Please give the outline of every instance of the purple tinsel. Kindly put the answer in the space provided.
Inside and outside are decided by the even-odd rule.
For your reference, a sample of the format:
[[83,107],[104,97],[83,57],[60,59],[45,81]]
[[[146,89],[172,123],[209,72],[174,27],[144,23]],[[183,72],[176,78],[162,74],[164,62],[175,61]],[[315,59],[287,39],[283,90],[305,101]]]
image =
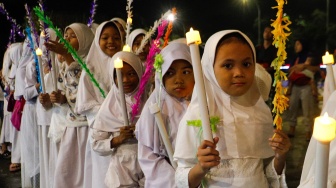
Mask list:
[[[3,3],[0,3],[0,12],[4,15],[6,16],[7,20],[11,23],[13,31],[18,33],[19,36],[23,38],[25,37],[25,36],[21,29],[21,26],[16,23],[16,20],[9,16],[9,14],[5,8]],[[15,33],[13,36],[10,37],[13,37],[15,38]]]
[[[49,34],[47,29],[48,27],[48,25],[41,20],[40,19],[40,24],[41,32],[43,29],[44,35],[44,42],[48,42],[49,40],[50,35]],[[52,66],[51,59],[49,57],[49,50],[46,50],[46,57],[48,57],[48,65],[51,71]],[[38,3],[40,7],[43,12],[45,11],[45,9],[44,5],[43,0],[39,0]]]
[[144,74],[142,75],[140,84],[139,89],[134,98],[135,98],[136,101],[134,105],[132,105],[132,121],[133,121],[135,116],[138,115],[140,108],[139,110],[141,99],[141,97],[144,92],[146,88],[146,84],[147,84],[152,74],[153,66],[155,59],[155,55],[156,55],[161,52],[160,45],[160,39],[164,34],[165,29],[168,25],[168,21],[167,20],[163,20],[161,24],[158,28],[158,33],[156,39],[152,41],[150,48],[149,53],[147,56],[146,63],[146,69]]
[[87,22],[88,27],[92,28],[91,27],[91,26],[94,20],[94,16],[96,11],[95,10],[97,6],[96,1],[97,0],[93,0],[93,2],[91,4],[90,15],[88,23]]
[[39,47],[39,34],[38,34],[33,20],[31,16],[31,12],[29,7],[26,3],[25,6],[25,7],[27,15],[28,22],[30,26],[32,33],[34,34],[35,40],[37,47]]

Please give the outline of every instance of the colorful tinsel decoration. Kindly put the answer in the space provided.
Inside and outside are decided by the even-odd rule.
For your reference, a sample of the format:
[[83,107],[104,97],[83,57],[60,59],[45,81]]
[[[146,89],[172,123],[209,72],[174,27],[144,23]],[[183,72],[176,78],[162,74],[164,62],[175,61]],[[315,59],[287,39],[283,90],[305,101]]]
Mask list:
[[271,7],[276,9],[277,7],[278,11],[276,15],[277,17],[271,25],[275,29],[271,32],[274,36],[274,40],[272,44],[278,49],[277,54],[277,58],[274,59],[271,65],[275,70],[274,81],[273,85],[276,91],[275,96],[273,102],[274,107],[272,111],[275,115],[273,123],[277,129],[282,130],[282,121],[281,114],[287,109],[288,105],[288,98],[284,94],[286,93],[287,89],[282,86],[282,81],[287,80],[287,77],[285,73],[281,71],[280,67],[283,65],[287,57],[286,48],[286,41],[291,33],[289,27],[288,27],[291,23],[288,16],[284,16],[283,9],[284,3],[288,4],[286,0],[276,0],[278,5],[279,6]]
[[[221,119],[217,116],[212,116],[214,117],[210,117],[210,126],[213,133],[217,132],[217,125],[219,124],[220,120]],[[202,132],[202,121],[200,120],[188,120],[187,123],[188,126],[193,126],[198,127],[200,128],[200,132]],[[199,134],[202,135],[202,134],[203,133]]]
[[[40,75],[38,59],[36,52],[34,48],[34,42],[31,35],[31,30],[28,26],[25,30],[26,30],[28,39],[29,39],[29,46],[32,51],[34,57],[36,72],[37,82],[40,83],[41,83],[41,79],[42,79]],[[42,89],[42,85],[41,84],[39,90],[41,93]]]
[[[43,21],[39,20],[40,24],[40,30],[43,31],[44,37],[44,42],[48,42],[49,40],[50,35],[49,34],[47,28],[48,28],[47,23],[46,25]],[[49,51],[50,50],[46,49],[46,55],[48,58],[48,65],[51,71],[52,65],[51,60],[49,56]],[[38,2],[39,6],[44,13],[45,10],[44,4],[43,0],[39,0]]]
[[130,31],[131,30],[132,20],[133,15],[132,12],[132,8],[131,3],[132,5],[133,0],[127,0],[127,4],[126,9],[128,17],[127,16],[126,32],[126,44],[128,44]]
[[[170,20],[168,25],[167,30],[165,34],[164,40],[164,44],[163,47],[167,46],[168,44],[169,37],[172,31],[173,25],[173,20]],[[172,14],[175,18],[176,13],[176,9],[174,6],[172,9]]]
[[8,46],[13,42],[15,42],[15,35],[17,32],[19,36],[23,38],[25,37],[24,33],[23,33],[20,25],[16,23],[16,20],[11,17],[8,12],[5,8],[4,4],[2,3],[0,3],[0,13],[1,13],[6,16],[7,20],[11,23],[12,28],[10,34],[9,41],[7,46]]
[[144,74],[142,75],[140,84],[139,89],[134,98],[135,98],[136,102],[132,106],[132,121],[137,114],[138,116],[140,103],[141,101],[141,97],[145,90],[147,85],[148,81],[152,75],[154,60],[156,54],[160,53],[161,49],[160,48],[160,39],[164,34],[164,32],[168,24],[169,23],[165,20],[164,19],[158,28],[158,34],[155,40],[152,41],[150,48],[149,53],[146,60],[146,69]]
[[39,35],[36,29],[34,21],[32,17],[30,9],[28,5],[26,3],[25,6],[27,17],[28,22],[32,32],[34,34],[36,47],[37,49],[39,46]]
[[54,25],[50,19],[50,18],[46,16],[42,10],[38,7],[35,7],[34,9],[35,13],[42,21],[48,25],[48,27],[54,30],[61,43],[64,44],[65,47],[68,51],[73,57],[81,66],[83,70],[87,73],[90,79],[93,83],[99,90],[102,95],[103,98],[107,97],[106,96],[104,91],[100,86],[96,79],[95,80],[94,76],[87,67],[86,64],[81,57],[79,57],[76,51],[67,40],[65,40],[63,36],[60,32],[58,28],[54,26]]
[[96,0],[93,0],[92,4],[91,2],[90,16],[88,21],[87,26],[91,28],[93,21],[94,23],[94,18],[96,11],[96,9],[97,5]]
[[147,33],[146,33],[144,38],[142,40],[140,45],[135,54],[137,55],[141,53],[143,50],[143,49],[148,42],[148,41],[155,32],[158,27],[162,22],[164,20],[168,17],[171,12],[169,9],[165,14],[162,15],[160,19],[155,21],[153,27],[151,27]]

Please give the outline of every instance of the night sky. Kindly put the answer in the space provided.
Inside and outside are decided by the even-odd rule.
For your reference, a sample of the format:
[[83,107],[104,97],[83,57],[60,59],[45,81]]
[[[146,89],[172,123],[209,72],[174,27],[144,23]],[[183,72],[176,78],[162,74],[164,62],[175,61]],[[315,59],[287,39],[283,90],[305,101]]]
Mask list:
[[[256,44],[258,35],[257,30],[257,7],[253,0],[244,5],[242,0],[146,0],[134,0],[133,4],[133,28],[137,28],[141,27],[147,29],[152,26],[155,20],[159,19],[161,15],[169,9],[175,6],[178,12],[177,20],[175,21],[172,35],[176,37],[178,36],[182,37],[185,33],[191,27],[200,31],[203,42],[206,42],[207,38],[214,33],[220,30],[227,29],[237,29],[245,32]],[[92,0],[45,0],[46,13],[51,19],[56,26],[62,28],[74,22],[82,22],[87,23],[90,13],[89,13]],[[120,17],[126,20],[126,0],[96,0],[97,4],[95,22],[100,23],[103,21],[108,20],[114,17]],[[298,15],[306,16],[310,15],[313,10],[317,9],[326,10],[326,1],[322,0],[288,0],[288,4],[285,7],[284,11],[294,20],[300,16]],[[25,13],[24,4],[26,3],[32,8],[37,5],[37,1],[27,0],[4,0],[3,2],[10,15],[15,18],[20,25],[24,25],[24,19]],[[271,23],[270,19],[275,19],[276,11],[270,7],[276,6],[276,0],[258,0],[261,12],[261,28]],[[9,36],[10,26],[4,15],[0,14],[0,25],[1,31],[0,40],[0,58],[2,58]],[[336,8],[336,1],[330,0],[330,12]],[[336,22],[336,15],[330,15],[330,22]]]

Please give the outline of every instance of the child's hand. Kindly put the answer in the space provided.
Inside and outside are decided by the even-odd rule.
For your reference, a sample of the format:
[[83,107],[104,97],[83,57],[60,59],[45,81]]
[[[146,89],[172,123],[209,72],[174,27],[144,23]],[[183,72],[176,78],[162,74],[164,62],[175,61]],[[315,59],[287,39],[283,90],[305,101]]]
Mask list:
[[41,84],[37,83],[35,85],[36,90],[39,91],[40,85]]
[[52,103],[51,103],[49,94],[47,93],[43,94],[40,94],[39,97],[40,102],[45,109],[48,109],[52,107]]
[[220,139],[217,137],[214,138],[214,143],[210,142],[211,141],[204,140],[198,148],[197,155],[198,161],[199,161],[198,163],[203,171],[203,173],[205,173],[209,171],[210,169],[211,168],[216,166],[220,164],[220,160],[219,153],[216,149],[216,145]]
[[135,138],[135,133],[134,135],[135,126],[133,125],[129,125],[131,126],[125,126],[120,128],[120,135],[116,137],[114,137],[111,141],[111,148],[115,148],[122,144],[127,140],[133,138]]
[[62,95],[60,91],[53,91],[50,95],[50,99],[51,103],[57,103],[61,104],[66,103],[66,98],[63,94]]
[[274,130],[275,135],[276,134],[274,138],[269,138],[269,145],[271,146],[275,153],[275,157],[278,159],[284,160],[286,158],[286,154],[287,154],[291,146],[291,144],[290,140],[287,135],[283,131],[279,130]]
[[64,45],[56,41],[51,40],[47,40],[49,41],[43,44],[47,47],[47,49],[54,52],[58,54],[64,55],[68,53],[68,52],[64,46]]

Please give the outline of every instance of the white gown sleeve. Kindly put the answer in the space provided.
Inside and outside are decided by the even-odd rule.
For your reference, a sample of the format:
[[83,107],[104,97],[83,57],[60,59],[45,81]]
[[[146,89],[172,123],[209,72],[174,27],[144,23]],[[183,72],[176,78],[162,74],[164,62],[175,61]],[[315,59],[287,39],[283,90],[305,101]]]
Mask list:
[[153,150],[139,142],[138,145],[138,158],[141,168],[144,173],[146,178],[145,185],[146,188],[150,188],[165,187],[174,188],[176,187],[175,182],[175,171],[173,167],[168,163],[164,156],[161,156],[154,153]]
[[102,131],[96,129],[92,129],[92,136],[93,140],[92,145],[92,149],[98,153],[100,155],[104,156],[111,155],[113,150],[111,147],[112,134],[108,132]]
[[[267,164],[268,163],[265,163],[266,167],[265,168],[265,172],[267,179],[270,188],[287,188],[287,186],[285,178],[285,171],[286,167],[284,167],[284,168],[281,175],[278,175],[274,167],[274,159],[273,157],[272,161]],[[265,159],[264,163],[266,161]]]

